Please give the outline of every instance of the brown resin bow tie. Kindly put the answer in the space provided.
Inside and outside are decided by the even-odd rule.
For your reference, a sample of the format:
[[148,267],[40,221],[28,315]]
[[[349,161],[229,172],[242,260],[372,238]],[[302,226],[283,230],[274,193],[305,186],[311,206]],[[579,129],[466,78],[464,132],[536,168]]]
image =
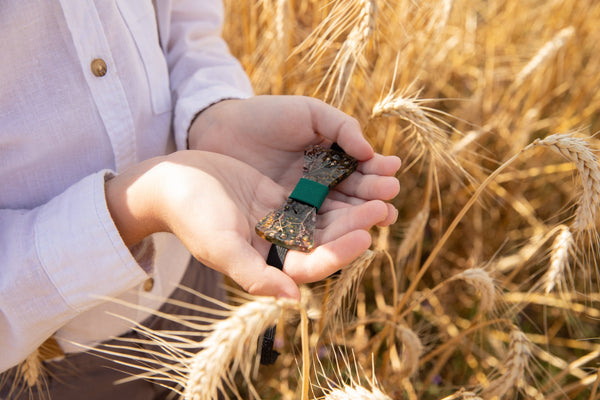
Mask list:
[[[335,142],[330,149],[319,145],[309,146],[304,153],[303,175],[285,203],[279,208],[270,213],[258,222],[255,228],[258,235],[272,243],[266,262],[270,265],[282,270],[288,248],[305,252],[311,251],[314,245],[317,212],[331,189],[357,169],[358,161],[345,153]],[[261,364],[269,365],[275,363],[279,353],[273,349],[275,333],[275,326],[267,328],[263,335],[261,343]]]
[[304,153],[303,175],[285,203],[279,208],[273,211],[259,221],[255,228],[258,235],[274,244],[285,248],[309,252],[314,246],[314,236],[317,212],[330,190],[356,170],[358,164],[357,160],[347,154],[338,146],[334,144],[331,149],[318,145],[309,146]]

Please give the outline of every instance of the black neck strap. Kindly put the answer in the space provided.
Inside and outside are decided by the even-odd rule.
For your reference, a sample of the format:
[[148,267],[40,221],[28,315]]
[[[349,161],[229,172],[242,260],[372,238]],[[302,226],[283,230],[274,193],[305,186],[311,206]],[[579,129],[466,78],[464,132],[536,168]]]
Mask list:
[[[273,365],[280,353],[273,349],[276,329],[275,325],[267,328],[262,337],[261,354],[260,363],[264,365]],[[269,251],[266,261],[268,265],[275,267],[282,270],[286,255],[287,255],[288,249],[283,247],[272,244]]]

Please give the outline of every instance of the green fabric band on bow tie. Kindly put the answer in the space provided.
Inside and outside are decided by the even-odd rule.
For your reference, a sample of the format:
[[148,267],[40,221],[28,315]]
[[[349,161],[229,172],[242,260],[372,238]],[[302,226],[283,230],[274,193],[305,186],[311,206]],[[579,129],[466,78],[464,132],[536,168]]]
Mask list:
[[316,181],[304,178],[300,178],[298,183],[289,197],[293,199],[315,207],[318,210],[324,201],[329,191],[329,187]]

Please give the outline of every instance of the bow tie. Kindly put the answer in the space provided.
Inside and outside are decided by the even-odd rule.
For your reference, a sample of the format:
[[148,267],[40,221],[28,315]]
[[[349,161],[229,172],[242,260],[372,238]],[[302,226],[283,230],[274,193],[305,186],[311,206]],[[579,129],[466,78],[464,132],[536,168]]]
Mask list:
[[[279,208],[270,213],[258,222],[255,228],[258,235],[272,243],[267,259],[267,264],[282,270],[288,249],[310,252],[314,246],[317,212],[331,189],[357,169],[358,161],[345,153],[335,142],[330,149],[316,144],[306,148],[304,154],[303,175],[285,203]],[[275,362],[279,353],[273,349],[275,330],[274,326],[267,329],[263,335],[261,346],[261,364],[269,365]]]

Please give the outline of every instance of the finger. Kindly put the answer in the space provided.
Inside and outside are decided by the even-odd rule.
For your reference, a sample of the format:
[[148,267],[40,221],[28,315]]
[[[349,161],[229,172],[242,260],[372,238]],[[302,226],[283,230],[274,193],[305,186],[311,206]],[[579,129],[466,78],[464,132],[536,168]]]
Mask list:
[[389,212],[387,205],[381,201],[370,201],[361,205],[338,209],[322,215],[317,220],[317,229],[315,233],[315,241],[317,245],[326,243],[335,240],[348,233],[357,230],[367,230],[374,226],[387,220]]
[[224,272],[250,294],[290,298],[300,300],[300,293],[298,287],[290,277],[278,269],[266,264],[265,260],[248,242],[238,235],[234,235],[234,237],[226,241],[227,245],[227,249],[217,249],[217,253],[224,259],[214,260],[210,260],[209,266],[214,263],[227,266]]
[[400,190],[400,185],[397,178],[390,176],[368,175],[364,175],[356,171],[342,182],[336,186],[335,190],[351,197],[355,197],[367,200],[390,200],[397,196]]
[[385,220],[382,221],[376,224],[380,227],[385,227],[393,224],[397,221],[398,215],[398,210],[392,205],[388,203],[386,203],[386,205],[388,209],[388,214]]
[[296,251],[289,251],[284,266],[284,272],[288,274],[296,283],[303,283],[314,282],[326,278],[344,266],[350,263],[370,247],[371,243],[371,236],[366,230],[358,230],[349,233],[335,240],[318,247],[311,253],[304,253]]
[[378,153],[376,153],[373,158],[363,162],[359,163],[357,170],[364,174],[372,174],[377,175],[392,176],[396,174],[401,166],[401,159],[396,156],[384,156]]
[[374,152],[371,146],[364,137],[361,130],[360,125],[357,120],[345,113],[319,100],[312,98],[307,98],[307,102],[311,116],[313,130],[332,142],[336,142],[343,148],[345,152],[354,157],[360,161],[365,161],[370,159],[374,156]]

